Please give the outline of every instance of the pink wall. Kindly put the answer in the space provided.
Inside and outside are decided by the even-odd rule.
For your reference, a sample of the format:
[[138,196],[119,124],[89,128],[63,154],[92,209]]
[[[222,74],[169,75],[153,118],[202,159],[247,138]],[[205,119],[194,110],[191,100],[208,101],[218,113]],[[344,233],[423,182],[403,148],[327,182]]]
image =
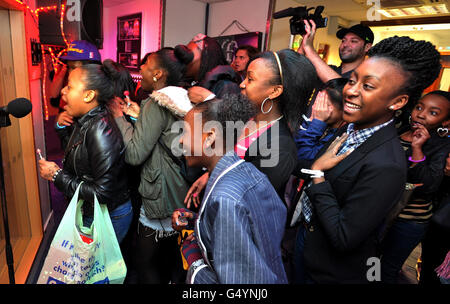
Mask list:
[[142,12],[142,32],[141,57],[143,57],[146,53],[158,50],[160,47],[159,43],[161,30],[160,29],[160,0],[136,0],[134,1],[129,1],[125,4],[111,7],[104,7],[103,14],[103,23],[104,41],[103,48],[100,52],[102,56],[102,60],[111,59],[117,62],[117,56],[116,52],[117,48],[117,17]]

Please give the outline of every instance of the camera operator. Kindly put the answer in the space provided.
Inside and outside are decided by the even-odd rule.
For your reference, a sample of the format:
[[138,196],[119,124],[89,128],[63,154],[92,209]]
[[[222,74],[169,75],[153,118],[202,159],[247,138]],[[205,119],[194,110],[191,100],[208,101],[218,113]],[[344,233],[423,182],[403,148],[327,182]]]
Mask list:
[[339,67],[327,65],[315,50],[313,46],[314,37],[316,32],[316,25],[313,20],[308,20],[304,19],[306,34],[302,35],[303,39],[298,52],[303,54],[312,62],[315,67],[320,80],[324,83],[331,79],[342,77],[349,78],[352,71],[358,67],[364,60],[367,53],[372,46],[374,35],[372,31],[369,27],[359,24],[353,26],[349,28],[341,28],[336,34],[337,38],[341,39],[341,43],[339,47],[339,55],[342,62]]

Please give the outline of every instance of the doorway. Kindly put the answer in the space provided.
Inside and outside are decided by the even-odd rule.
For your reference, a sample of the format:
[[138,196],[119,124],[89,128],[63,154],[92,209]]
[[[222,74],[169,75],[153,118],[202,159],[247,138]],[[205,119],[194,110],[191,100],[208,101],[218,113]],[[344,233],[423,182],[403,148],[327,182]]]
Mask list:
[[[37,162],[36,164],[32,115],[30,114],[20,119],[11,117],[11,126],[0,129],[0,143],[5,186],[5,191],[9,231],[13,253],[14,263],[15,283],[25,283],[29,271],[31,267],[43,236],[37,175]],[[18,97],[30,98],[27,60],[24,17],[22,11],[4,9],[0,7],[0,69],[0,106],[4,107],[12,100]],[[9,283],[8,270],[5,253],[5,233],[3,216],[0,220],[0,284]]]

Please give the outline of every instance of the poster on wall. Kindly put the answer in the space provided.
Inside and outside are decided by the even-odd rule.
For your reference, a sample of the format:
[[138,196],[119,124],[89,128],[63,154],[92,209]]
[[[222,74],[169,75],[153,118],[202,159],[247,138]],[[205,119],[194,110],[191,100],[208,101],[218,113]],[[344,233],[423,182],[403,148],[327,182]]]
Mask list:
[[224,54],[229,64],[233,61],[234,54],[237,48],[244,45],[249,45],[253,46],[259,50],[262,50],[262,32],[250,32],[248,33],[240,34],[224,36],[214,37],[212,38],[216,39],[221,46]]
[[120,63],[126,67],[131,71],[139,71],[139,67],[141,54],[142,21],[142,13],[131,14],[133,15],[122,16],[117,18],[117,62]]

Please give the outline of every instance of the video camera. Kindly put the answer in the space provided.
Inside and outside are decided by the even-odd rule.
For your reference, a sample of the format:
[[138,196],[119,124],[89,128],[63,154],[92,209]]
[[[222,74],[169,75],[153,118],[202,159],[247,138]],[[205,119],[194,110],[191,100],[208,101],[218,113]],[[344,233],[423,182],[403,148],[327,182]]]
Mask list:
[[317,6],[313,14],[309,14],[307,13],[315,7],[308,8],[305,6],[301,6],[294,8],[290,7],[290,8],[282,10],[273,14],[274,19],[276,19],[293,16],[290,20],[290,30],[292,35],[298,34],[302,35],[306,34],[304,20],[312,20],[316,23],[316,28],[324,28],[327,26],[328,18],[323,18],[321,15],[324,9],[324,6]]

